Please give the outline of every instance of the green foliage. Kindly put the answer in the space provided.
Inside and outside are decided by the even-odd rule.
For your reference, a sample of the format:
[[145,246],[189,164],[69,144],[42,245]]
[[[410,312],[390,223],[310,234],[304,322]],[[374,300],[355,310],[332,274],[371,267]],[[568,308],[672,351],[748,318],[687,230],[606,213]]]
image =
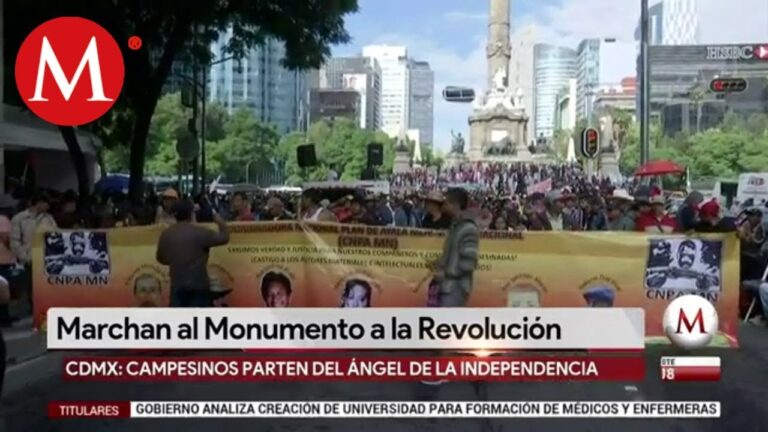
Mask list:
[[[125,79],[123,91],[116,105],[125,120],[124,124],[95,132],[111,146],[116,143],[130,146],[130,196],[137,203],[142,200],[144,168],[153,166],[144,159],[153,152],[148,148],[150,122],[174,61],[195,59],[200,65],[212,61],[211,44],[224,30],[231,29],[233,37],[225,48],[227,54],[243,59],[251,47],[261,44],[269,37],[285,42],[286,55],[282,63],[291,68],[318,67],[331,53],[330,47],[348,42],[350,38],[344,26],[346,14],[357,12],[357,0],[305,0],[301,1],[259,0],[136,1],[132,0],[93,1],[89,0],[30,0],[5,2],[5,16],[14,18],[5,21],[4,40],[7,53],[15,53],[25,36],[43,21],[62,16],[79,16],[100,23],[124,48]],[[135,51],[126,49],[125,43],[132,34],[142,37],[143,48]],[[3,72],[8,76],[15,59],[7,58]],[[11,85],[8,99],[18,98]]]
[[[326,181],[328,170],[335,169],[340,175],[340,179],[345,181],[358,180],[362,172],[366,168],[367,156],[367,144],[372,143],[381,143],[384,148],[384,166],[380,167],[380,173],[391,172],[394,159],[395,140],[380,131],[371,131],[359,128],[354,121],[346,119],[338,119],[333,122],[318,122],[313,124],[306,135],[302,133],[294,133],[286,135],[280,140],[278,154],[286,163],[286,172],[289,184],[298,185],[307,181]],[[298,167],[296,156],[296,147],[308,143],[314,143],[319,166],[303,169]]]
[[[297,184],[307,181],[325,181],[329,169],[334,168],[340,173],[342,180],[357,180],[365,168],[367,159],[367,145],[374,142],[384,144],[384,165],[380,169],[382,173],[390,172],[393,166],[395,141],[381,131],[376,132],[360,129],[356,123],[342,118],[332,123],[320,122],[313,124],[307,134],[295,132],[281,138],[275,129],[258,121],[250,111],[244,109],[234,112],[230,117],[221,106],[214,104],[207,108],[206,116],[207,156],[207,177],[212,179],[222,175],[224,182],[236,183],[254,179],[260,170],[272,169],[278,161],[284,162],[290,183]],[[176,150],[177,139],[185,130],[191,112],[181,105],[180,94],[166,94],[159,102],[150,126],[145,169],[148,175],[163,176],[174,176],[178,174],[179,161]],[[296,159],[296,147],[307,142],[308,135],[310,142],[315,143],[319,166],[302,171],[298,167]],[[110,172],[125,172],[128,168],[129,158],[125,147],[118,146],[105,150],[105,162]]]
[[[674,137],[662,137],[658,124],[651,124],[650,154],[652,160],[667,159],[687,166],[694,178],[712,177],[717,178],[733,178],[744,172],[768,172],[768,114],[755,114],[746,118],[729,113],[719,128],[705,130],[691,135],[681,134]],[[622,154],[620,165],[623,172],[630,174],[638,166],[639,152],[639,133],[637,125],[631,125],[627,135],[627,144]]]
[[[222,175],[226,181],[241,182],[245,180],[247,167],[253,164],[252,173],[260,166],[270,165],[276,154],[279,137],[274,129],[261,123],[253,117],[250,111],[244,110],[236,111],[231,117],[218,103],[207,106],[206,121],[207,178],[214,178]],[[166,94],[159,101],[150,126],[147,148],[145,172],[149,175],[162,176],[174,176],[178,174],[179,160],[176,149],[176,144],[179,136],[185,132],[191,112],[181,105],[180,94]],[[104,151],[105,164],[110,172],[124,172],[128,170],[129,156],[126,146],[117,146]]]

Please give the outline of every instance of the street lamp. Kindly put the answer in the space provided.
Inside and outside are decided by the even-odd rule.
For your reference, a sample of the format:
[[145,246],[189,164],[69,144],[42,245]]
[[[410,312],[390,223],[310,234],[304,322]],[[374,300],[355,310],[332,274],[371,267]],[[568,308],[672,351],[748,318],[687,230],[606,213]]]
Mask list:
[[[207,77],[208,69],[214,66],[237,58],[234,56],[230,56],[225,58],[210,62],[203,67],[201,83],[197,80],[196,65],[192,77],[182,75],[181,78],[189,82],[193,87],[193,106],[193,124],[197,123],[197,104],[200,103],[201,117],[202,118],[200,130],[200,173],[201,185],[204,187],[206,183],[206,129]],[[197,191],[197,178],[198,174],[197,165],[195,162],[195,167],[193,187]]]

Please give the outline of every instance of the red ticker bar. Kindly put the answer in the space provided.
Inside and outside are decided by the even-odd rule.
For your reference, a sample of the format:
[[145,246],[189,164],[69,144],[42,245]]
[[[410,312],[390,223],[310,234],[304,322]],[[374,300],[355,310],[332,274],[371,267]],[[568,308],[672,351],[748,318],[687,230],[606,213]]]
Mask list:
[[365,358],[343,357],[324,357],[293,359],[282,357],[268,358],[230,357],[190,358],[186,357],[172,358],[100,358],[67,359],[64,363],[64,379],[71,381],[273,381],[410,381],[447,379],[457,381],[493,381],[504,382],[527,381],[642,381],[646,376],[644,357],[450,357],[373,357]]
[[123,401],[121,402],[96,402],[90,401],[86,402],[78,401],[68,401],[64,402],[50,402],[48,405],[48,416],[51,418],[81,418],[85,417],[100,418],[130,418],[131,410],[130,402]]

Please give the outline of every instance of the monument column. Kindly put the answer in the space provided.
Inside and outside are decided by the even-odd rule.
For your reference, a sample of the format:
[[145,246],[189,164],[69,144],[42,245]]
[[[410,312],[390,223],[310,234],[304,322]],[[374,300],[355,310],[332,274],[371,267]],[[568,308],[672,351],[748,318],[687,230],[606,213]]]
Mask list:
[[508,82],[509,74],[508,68],[511,56],[510,37],[510,0],[490,0],[488,37],[487,54],[487,60],[488,72],[487,77],[488,83],[487,88],[492,90],[495,86],[493,80],[499,69],[503,68],[505,81]]

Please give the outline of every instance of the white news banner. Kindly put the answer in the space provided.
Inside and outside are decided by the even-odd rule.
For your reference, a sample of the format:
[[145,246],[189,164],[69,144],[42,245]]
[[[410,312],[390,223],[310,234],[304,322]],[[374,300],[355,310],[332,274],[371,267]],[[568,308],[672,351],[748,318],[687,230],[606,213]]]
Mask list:
[[449,418],[719,418],[721,414],[721,403],[709,401],[661,401],[651,402],[607,401],[587,402],[571,401],[525,402],[515,401],[483,402],[460,401],[454,402],[420,402],[406,401],[390,402],[372,401],[350,402],[293,402],[285,401],[239,402],[220,401],[196,402],[181,401],[177,402],[141,402],[131,401],[130,406],[130,418],[357,418],[430,418],[434,417]]
[[47,344],[50,349],[358,349],[590,349],[636,350],[645,348],[644,310],[638,308],[390,308],[232,308],[187,309],[154,308],[50,308],[47,317]]

